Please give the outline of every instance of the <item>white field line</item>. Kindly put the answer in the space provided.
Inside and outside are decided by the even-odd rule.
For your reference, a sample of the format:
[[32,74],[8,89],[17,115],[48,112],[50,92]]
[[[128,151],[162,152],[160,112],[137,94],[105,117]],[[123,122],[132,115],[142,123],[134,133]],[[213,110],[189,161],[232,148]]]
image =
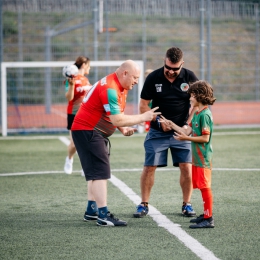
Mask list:
[[[28,175],[32,175],[51,174],[57,174],[64,173],[64,171],[41,171],[37,172],[25,172],[7,173],[0,173],[0,177],[19,176]],[[219,171],[237,171],[246,172],[250,171],[251,172],[260,171],[260,168],[217,168],[213,168],[213,172],[214,170]],[[124,168],[126,169],[111,169],[111,172],[140,172],[140,175],[143,169],[141,168],[134,168],[130,169]],[[179,168],[159,168],[155,170],[158,171],[179,171]],[[79,173],[82,171],[80,170],[76,171],[72,171],[75,173]]]
[[[49,135],[45,135],[43,136],[10,136],[4,137],[0,136],[0,141],[3,140],[27,140],[48,139],[57,139],[61,137],[63,137],[68,138],[65,136],[57,136]],[[239,131],[237,132],[213,132],[213,136],[230,135],[259,135],[260,133],[260,131]],[[140,137],[144,137],[147,135],[145,134],[136,134],[130,137],[124,137],[124,136],[120,134],[116,134],[110,137],[113,138],[129,138]]]
[[33,175],[38,175],[49,174],[53,174],[64,173],[65,175],[64,171],[40,171],[38,172],[25,172],[9,173],[5,173],[1,174],[0,172],[0,177],[17,176]]
[[59,140],[65,144],[67,146],[70,144],[70,140],[68,138],[64,136],[60,136],[59,139]]

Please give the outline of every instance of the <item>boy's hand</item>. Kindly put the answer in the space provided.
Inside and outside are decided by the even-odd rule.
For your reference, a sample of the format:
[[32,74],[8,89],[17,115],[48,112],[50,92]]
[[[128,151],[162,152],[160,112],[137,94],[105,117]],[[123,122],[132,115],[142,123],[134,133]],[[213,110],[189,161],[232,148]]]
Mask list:
[[172,130],[171,123],[171,121],[167,119],[161,115],[160,114],[160,119],[159,117],[158,121],[160,124],[163,131],[166,132]]
[[172,136],[177,140],[182,141],[183,140],[187,140],[187,136],[188,137],[184,132],[175,132],[175,135]]

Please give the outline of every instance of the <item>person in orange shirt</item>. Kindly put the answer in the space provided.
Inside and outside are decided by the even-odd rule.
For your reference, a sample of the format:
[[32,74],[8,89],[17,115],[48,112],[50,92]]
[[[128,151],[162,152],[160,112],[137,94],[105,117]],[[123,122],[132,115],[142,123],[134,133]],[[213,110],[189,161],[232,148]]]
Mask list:
[[[65,81],[66,92],[65,96],[68,101],[67,112],[67,128],[70,132],[70,143],[68,147],[68,152],[67,156],[65,160],[64,169],[65,174],[71,174],[73,170],[73,157],[76,152],[76,149],[73,140],[71,136],[71,127],[74,120],[75,115],[77,112],[81,104],[84,97],[88,91],[92,87],[88,79],[85,75],[88,75],[90,70],[90,58],[83,56],[79,56],[76,60],[74,64],[79,69],[78,74],[73,82],[73,84],[69,84],[68,80]],[[85,176],[82,170],[81,175]]]
[[[128,222],[118,219],[108,210],[107,201],[107,181],[111,176],[109,157],[110,155],[110,142],[108,138],[115,132],[116,128],[125,136],[132,136],[137,129],[130,126],[148,121],[162,113],[154,111],[158,109],[158,106],[142,114],[132,115],[126,115],[124,113],[128,91],[132,89],[138,82],[140,75],[140,67],[132,60],[126,60],[117,68],[115,72],[104,77],[95,83],[84,98],[71,128],[72,132],[72,136],[84,171],[88,189],[88,200],[84,217],[84,221],[96,221],[97,226],[126,226]],[[68,80],[72,83],[73,79]]]

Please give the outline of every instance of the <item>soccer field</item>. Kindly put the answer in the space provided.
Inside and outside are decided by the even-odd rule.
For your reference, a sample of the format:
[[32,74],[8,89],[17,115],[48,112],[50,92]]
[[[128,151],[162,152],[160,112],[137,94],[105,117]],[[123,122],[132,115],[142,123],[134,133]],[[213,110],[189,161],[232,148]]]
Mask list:
[[[213,172],[212,187],[214,198],[214,215],[215,229],[189,230],[189,219],[181,216],[182,197],[179,182],[179,169],[172,167],[170,159],[168,166],[157,171],[154,188],[151,195],[149,216],[141,219],[132,218],[136,204],[140,202],[140,193],[139,182],[144,156],[143,142],[144,135],[137,134],[131,137],[126,137],[116,134],[111,138],[111,161],[112,177],[108,184],[108,208],[118,217],[128,222],[128,227],[97,227],[94,222],[83,222],[83,216],[86,204],[86,181],[80,174],[81,169],[79,159],[75,156],[73,175],[63,174],[63,166],[66,155],[66,146],[59,136],[23,136],[0,138],[0,258],[5,259],[121,259],[181,259],[203,259],[207,260],[216,259],[259,259],[260,225],[259,209],[260,201],[260,129],[242,130],[234,132],[215,131],[213,138]],[[192,203],[197,215],[203,211],[200,190],[193,190]]]

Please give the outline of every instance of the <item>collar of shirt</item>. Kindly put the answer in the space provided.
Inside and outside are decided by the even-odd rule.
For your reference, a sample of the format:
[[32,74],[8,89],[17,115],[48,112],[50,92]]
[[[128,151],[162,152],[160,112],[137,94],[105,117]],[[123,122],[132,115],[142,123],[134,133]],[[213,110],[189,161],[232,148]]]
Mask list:
[[196,110],[196,115],[197,115],[203,111],[204,110],[208,108],[208,106],[204,106],[203,108],[197,111]]

